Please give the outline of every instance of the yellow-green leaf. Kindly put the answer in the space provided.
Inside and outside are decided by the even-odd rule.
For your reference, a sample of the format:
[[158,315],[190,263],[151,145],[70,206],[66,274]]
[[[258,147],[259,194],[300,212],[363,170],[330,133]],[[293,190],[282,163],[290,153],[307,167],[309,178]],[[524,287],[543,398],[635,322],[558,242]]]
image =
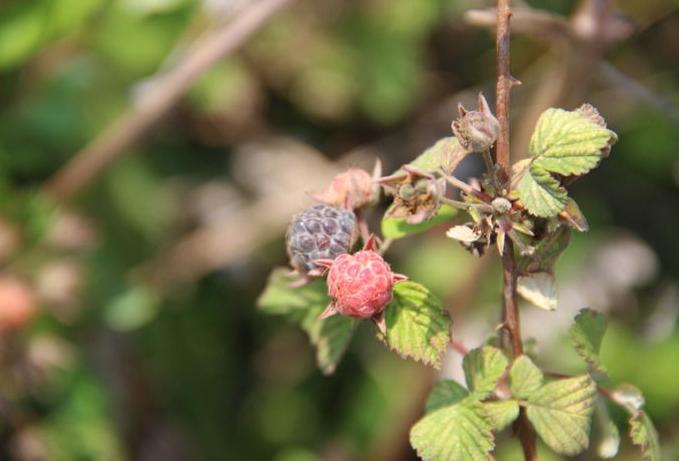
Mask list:
[[287,315],[301,320],[309,309],[327,305],[329,301],[327,295],[324,281],[319,279],[299,288],[293,288],[289,285],[295,280],[294,276],[289,274],[290,270],[284,267],[278,267],[273,270],[269,277],[267,285],[256,302],[257,307],[265,313],[279,315]]
[[443,169],[448,174],[452,173],[459,163],[468,153],[466,150],[461,147],[458,141],[455,137],[451,136],[440,139],[409,164],[424,171],[433,172]]
[[528,165],[522,165],[523,170],[519,173],[519,179],[515,182],[518,195],[530,213],[539,217],[553,217],[565,209],[568,202],[567,192],[553,175],[570,176],[577,176],[585,174],[597,165],[603,156],[609,152],[611,146],[617,139],[615,133],[605,127],[603,119],[593,107],[586,105],[575,111],[569,111],[553,108],[546,110],[539,119],[530,141],[529,150],[532,157]]
[[417,423],[413,427],[410,433],[410,442],[422,459],[428,461],[487,461],[489,452],[493,449],[494,445],[491,422],[485,416],[482,404],[472,397],[470,397],[451,405],[440,408],[429,413]]
[[436,384],[432,390],[426,402],[425,408],[425,412],[429,413],[445,406],[454,404],[466,398],[469,394],[468,390],[458,383],[452,380],[443,380]]
[[528,397],[526,404],[528,417],[538,434],[547,445],[559,454],[573,456],[585,450],[589,444],[589,435],[594,399],[596,395],[596,386],[588,375],[553,381],[546,384]]
[[591,309],[585,308],[575,317],[575,322],[568,332],[572,343],[577,353],[588,365],[591,371],[596,371],[602,373],[606,373],[605,367],[600,363],[599,353],[603,337],[606,330],[606,319],[602,314]]
[[508,360],[500,350],[491,346],[484,346],[484,347],[472,350],[464,357],[463,366],[468,388],[477,398],[482,399],[486,397],[493,391],[508,365]]
[[616,138],[614,133],[585,115],[580,111],[568,111],[561,109],[551,108],[544,111],[537,123],[529,144],[529,152],[534,158],[533,163],[546,171],[559,174],[564,176],[585,174],[597,165],[602,156],[602,150],[608,147]]
[[521,355],[513,362],[509,375],[509,383],[512,394],[515,398],[525,399],[539,390],[543,383],[543,373],[532,361],[527,355]]
[[567,192],[561,185],[558,180],[551,176],[549,172],[537,165],[532,164],[524,170],[520,179],[517,185],[517,191],[522,202],[529,212],[534,215],[540,217],[551,217],[555,216],[565,208],[567,197]]
[[386,334],[378,333],[388,347],[403,357],[411,358],[439,369],[450,338],[450,319],[442,307],[440,302],[427,288],[413,281],[403,281],[394,286],[394,299],[385,310]]
[[267,313],[272,314],[283,315],[289,320],[299,325],[308,334],[310,341],[316,348],[316,358],[320,369],[326,374],[332,374],[347,348],[351,338],[355,322],[349,318],[337,315],[323,320],[318,318],[329,302],[324,281],[318,280],[301,287],[294,288],[289,285],[294,279],[288,275],[289,270],[285,268],[276,268],[272,273],[266,288],[257,301],[258,308]]
[[519,416],[519,403],[515,400],[503,400],[499,401],[494,401],[483,403],[483,406],[486,417],[490,420],[495,431],[500,431],[511,424]]
[[640,411],[631,417],[629,422],[630,426],[630,435],[634,444],[640,447],[643,461],[661,461],[661,452],[658,434],[652,422],[648,416],[644,411]]

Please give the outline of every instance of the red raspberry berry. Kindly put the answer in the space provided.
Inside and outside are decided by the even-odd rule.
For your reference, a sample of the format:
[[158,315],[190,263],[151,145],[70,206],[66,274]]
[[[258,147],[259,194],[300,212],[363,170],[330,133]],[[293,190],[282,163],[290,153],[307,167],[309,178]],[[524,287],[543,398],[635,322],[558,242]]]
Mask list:
[[388,263],[377,253],[373,250],[374,240],[371,236],[364,249],[353,254],[344,254],[339,256],[332,262],[321,261],[320,264],[330,268],[327,280],[328,294],[332,301],[330,305],[322,315],[323,319],[336,313],[355,318],[372,318],[383,331],[384,329],[383,311],[393,298],[392,288],[396,282],[407,279],[403,275],[393,273]]

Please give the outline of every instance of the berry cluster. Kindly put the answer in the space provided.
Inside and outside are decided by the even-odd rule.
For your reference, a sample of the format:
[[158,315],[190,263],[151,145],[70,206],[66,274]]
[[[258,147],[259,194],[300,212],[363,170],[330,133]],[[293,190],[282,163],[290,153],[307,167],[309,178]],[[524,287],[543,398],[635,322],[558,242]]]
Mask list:
[[[384,311],[393,298],[392,290],[395,283],[407,277],[393,273],[389,265],[376,250],[374,236],[364,237],[365,243],[363,249],[353,254],[349,253],[358,233],[356,216],[353,211],[335,206],[352,206],[359,208],[376,199],[372,186],[357,187],[356,178],[364,179],[364,184],[369,184],[365,178],[367,174],[359,176],[353,169],[332,183],[332,193],[326,191],[322,197],[334,206],[322,204],[304,210],[293,217],[287,232],[287,247],[292,267],[302,276],[301,283],[305,283],[312,277],[322,276],[327,272],[328,295],[332,301],[320,317],[324,318],[339,314],[354,318],[371,319],[385,332]],[[349,173],[352,180],[344,180]]]

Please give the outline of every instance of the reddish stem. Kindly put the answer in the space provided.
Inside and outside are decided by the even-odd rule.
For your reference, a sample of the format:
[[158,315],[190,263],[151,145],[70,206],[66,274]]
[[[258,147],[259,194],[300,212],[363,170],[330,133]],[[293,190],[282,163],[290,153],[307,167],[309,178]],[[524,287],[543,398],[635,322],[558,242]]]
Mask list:
[[365,216],[363,209],[355,209],[355,215],[357,220],[357,224],[361,238],[364,244],[369,240],[370,234],[369,228]]
[[[510,94],[511,88],[516,82],[510,74],[510,34],[511,0],[497,0],[496,57],[497,67],[496,102],[496,115],[500,125],[500,130],[496,146],[496,160],[499,167],[502,183],[506,186],[510,180],[509,118]],[[501,333],[501,340],[506,334],[509,343],[512,357],[515,358],[523,354],[523,349],[521,337],[519,312],[517,302],[517,271],[512,242],[507,241],[502,256],[503,280],[503,329],[505,333]],[[524,455],[525,461],[537,461],[536,440],[535,433],[528,419],[523,407],[515,426],[516,431],[521,443]]]

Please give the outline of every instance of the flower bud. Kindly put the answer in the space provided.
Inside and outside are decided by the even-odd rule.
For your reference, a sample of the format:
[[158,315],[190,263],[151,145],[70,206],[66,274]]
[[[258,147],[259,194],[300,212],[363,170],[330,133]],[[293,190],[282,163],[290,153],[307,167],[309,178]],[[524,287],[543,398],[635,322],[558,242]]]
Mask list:
[[468,151],[479,152],[483,152],[487,150],[496,142],[500,128],[499,123],[491,111],[489,106],[484,96],[479,92],[478,101],[479,110],[473,111],[467,111],[460,103],[458,106],[460,117],[452,123],[452,129],[461,146]]

